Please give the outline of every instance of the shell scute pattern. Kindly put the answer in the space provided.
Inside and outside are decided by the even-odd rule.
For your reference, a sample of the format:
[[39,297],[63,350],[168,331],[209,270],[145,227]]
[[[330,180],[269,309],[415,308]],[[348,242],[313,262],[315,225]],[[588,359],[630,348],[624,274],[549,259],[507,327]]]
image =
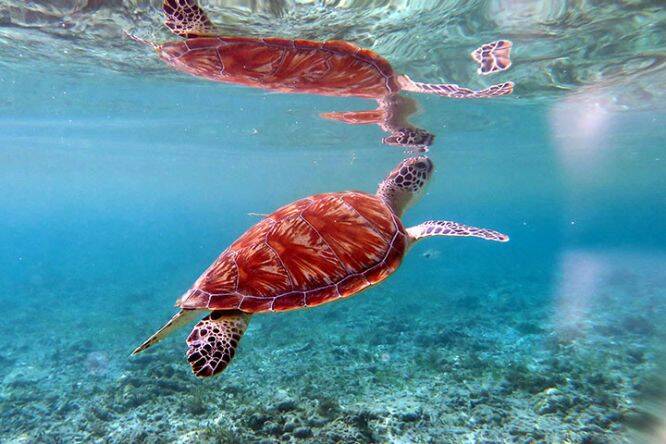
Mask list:
[[301,217],[293,217],[284,223],[277,223],[268,235],[266,241],[277,253],[293,278],[294,290],[307,290],[321,285],[321,283],[330,284],[339,280],[347,274],[344,266],[330,247],[314,228]]
[[250,228],[244,234],[231,244],[228,250],[239,250],[243,248],[247,247],[255,243],[257,238],[265,237],[268,232],[272,226],[276,222],[271,218],[266,218],[261,221]]
[[295,292],[275,298],[272,306],[272,310],[277,311],[286,311],[303,307],[306,305],[306,297],[305,292]]
[[286,205],[278,209],[268,217],[274,221],[284,219],[293,216],[299,215],[302,211],[304,209],[312,203],[312,198],[308,197],[296,201],[291,204]]
[[202,50],[209,50],[215,48],[220,45],[220,39],[216,37],[211,37],[209,38],[204,37],[200,38],[189,39],[184,41],[185,45],[189,51]]
[[196,287],[196,283],[195,286],[189,291],[180,299],[176,302],[176,306],[185,309],[194,309],[208,306],[212,302],[213,298],[220,299],[216,296],[213,296],[209,293]]
[[283,40],[284,43],[287,44],[291,43],[295,48],[300,49],[311,49],[318,50],[322,48],[322,43],[320,42],[308,40],[300,39],[296,39],[290,42],[287,40]]
[[346,95],[373,98],[382,97],[389,92],[395,92],[399,90],[392,68],[386,60],[374,52],[343,41],[318,42],[306,40],[288,40],[279,38],[223,37],[198,37],[181,41],[169,42],[157,48],[160,57],[176,69],[213,80],[286,92],[294,90],[327,95]]
[[283,51],[266,45],[258,45],[247,43],[248,44],[223,46],[218,49],[221,59],[225,65],[225,70],[231,73],[241,71],[250,77],[259,81],[269,77],[276,69],[283,57]]
[[352,294],[356,293],[360,291],[364,288],[370,285],[370,283],[364,274],[355,274],[347,277],[342,280],[338,285],[338,291],[342,294]]
[[218,53],[214,47],[204,47],[191,50],[186,46],[188,42],[182,42],[185,47],[186,51],[179,51],[180,47],[174,50],[168,48],[170,56],[172,53],[177,63],[175,67],[182,69],[185,67],[188,72],[197,76],[201,76],[207,78],[211,78],[219,76],[221,72],[227,68],[225,64],[221,61]]
[[[241,294],[236,292],[229,293],[215,294],[212,295],[201,291],[207,298],[205,303],[201,304],[190,302],[189,297],[186,302],[188,306],[182,305],[182,308],[199,308],[218,307],[221,309],[234,309],[240,307],[247,298]],[[201,299],[197,298],[197,302]]]
[[385,205],[379,199],[365,200],[365,195],[361,193],[347,193],[340,197],[347,204],[356,212],[362,216],[368,223],[381,233],[386,233],[391,232],[396,221],[392,217],[388,217],[389,213]]
[[193,287],[178,304],[183,308],[238,309],[250,313],[265,311],[281,311],[317,305],[356,293],[384,279],[398,267],[406,248],[405,230],[398,218],[375,196],[357,192],[325,193],[300,200],[279,209],[251,228],[227,249],[196,282]]
[[243,311],[252,313],[271,310],[273,303],[273,298],[244,297],[241,302],[239,308]]
[[306,305],[310,307],[320,305],[328,301],[332,298],[339,297],[333,288],[331,286],[311,291],[306,294]]
[[271,295],[283,293],[293,290],[288,273],[285,268],[281,263],[277,253],[264,242],[260,240],[242,250],[236,251],[236,259],[238,274],[238,283],[235,291],[244,295],[250,295],[262,298],[270,297]]
[[323,43],[323,49],[330,50],[335,52],[353,54],[357,54],[361,48],[349,42],[341,40],[330,40],[332,41],[327,41]]
[[238,275],[238,268],[235,261],[235,253],[227,254],[222,253],[218,258],[200,278],[196,281],[194,286],[212,294],[226,293],[235,291],[237,287]]
[[[313,204],[303,211],[302,216],[319,234],[343,264],[349,273],[363,268],[366,264],[380,261],[386,246],[385,233],[377,230],[355,210],[338,197],[331,196],[326,198],[317,200]],[[359,230],[362,226],[364,235],[359,236]]]

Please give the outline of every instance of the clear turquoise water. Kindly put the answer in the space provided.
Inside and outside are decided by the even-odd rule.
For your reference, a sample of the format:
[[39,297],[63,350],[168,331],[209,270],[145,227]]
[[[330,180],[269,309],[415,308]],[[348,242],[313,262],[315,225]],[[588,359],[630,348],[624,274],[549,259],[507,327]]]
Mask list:
[[[0,337],[0,442],[606,442],[661,442],[664,438],[664,352],[666,300],[665,113],[658,100],[617,101],[644,76],[618,76],[608,88],[587,78],[563,92],[529,81],[528,71],[543,61],[534,46],[516,47],[514,80],[524,79],[513,97],[490,101],[459,101],[419,95],[422,112],[413,120],[438,136],[429,153],[437,168],[427,194],[403,219],[407,226],[435,217],[495,228],[511,235],[508,245],[449,238],[428,239],[414,247],[395,276],[356,298],[304,311],[255,318],[231,367],[211,382],[194,379],[184,358],[186,330],[177,333],[141,358],[129,359],[129,352],[173,314],[173,302],[224,248],[258,219],[248,213],[267,213],[288,202],[318,192],[354,189],[369,191],[407,154],[378,142],[383,135],[376,126],[354,127],[319,119],[320,112],[369,108],[364,100],[276,94],[205,82],[170,73],[152,60],[153,55],[124,41],[109,60],[128,50],[145,58],[148,70],[117,64],[103,68],[82,56],[69,64],[60,54],[37,64],[4,56],[0,87],[0,301],[5,308]],[[26,55],[35,49],[28,43],[45,39],[56,47],[49,30],[7,25],[1,35],[24,35]],[[664,54],[661,40],[645,38],[643,54]],[[648,71],[652,85],[663,85],[663,68]],[[461,72],[474,72],[470,60],[453,60]],[[654,6],[642,4],[641,14],[649,18]]]

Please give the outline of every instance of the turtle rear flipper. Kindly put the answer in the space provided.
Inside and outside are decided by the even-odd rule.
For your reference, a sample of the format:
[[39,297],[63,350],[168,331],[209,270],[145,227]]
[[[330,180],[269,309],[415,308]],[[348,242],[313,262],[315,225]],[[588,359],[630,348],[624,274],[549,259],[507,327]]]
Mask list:
[[197,310],[187,310],[183,309],[177,313],[161,328],[132,352],[132,356],[138,354],[165,338],[169,334],[178,328],[195,319],[195,316],[201,311]]
[[198,4],[197,0],[164,0],[163,5],[163,11],[166,16],[165,25],[174,33],[185,38],[189,38],[211,36],[215,35],[214,26],[203,9]]
[[250,316],[238,311],[214,311],[196,324],[186,341],[188,345],[187,358],[195,375],[202,378],[212,376],[223,371],[234,357],[238,344],[248,325]]
[[382,110],[378,109],[376,110],[341,112],[331,112],[321,113],[320,117],[331,120],[335,120],[354,125],[373,124],[380,124],[385,118],[385,114]]

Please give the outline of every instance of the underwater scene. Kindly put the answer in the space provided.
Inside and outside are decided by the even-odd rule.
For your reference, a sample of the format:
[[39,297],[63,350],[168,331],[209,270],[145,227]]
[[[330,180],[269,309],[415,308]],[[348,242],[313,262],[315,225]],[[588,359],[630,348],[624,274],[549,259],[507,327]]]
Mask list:
[[666,9],[660,1],[404,0],[0,0],[0,369],[0,443],[666,443]]

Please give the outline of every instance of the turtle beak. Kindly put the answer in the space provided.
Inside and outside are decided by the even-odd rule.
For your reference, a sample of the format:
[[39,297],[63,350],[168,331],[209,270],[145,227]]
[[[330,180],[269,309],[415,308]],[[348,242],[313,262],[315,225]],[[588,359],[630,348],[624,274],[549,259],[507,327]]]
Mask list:
[[424,160],[424,161],[426,164],[426,170],[429,176],[434,170],[434,163],[430,159],[426,157]]
[[434,164],[432,160],[425,156],[424,156],[413,159],[411,162],[418,170],[425,171],[425,172],[429,178],[434,170]]

